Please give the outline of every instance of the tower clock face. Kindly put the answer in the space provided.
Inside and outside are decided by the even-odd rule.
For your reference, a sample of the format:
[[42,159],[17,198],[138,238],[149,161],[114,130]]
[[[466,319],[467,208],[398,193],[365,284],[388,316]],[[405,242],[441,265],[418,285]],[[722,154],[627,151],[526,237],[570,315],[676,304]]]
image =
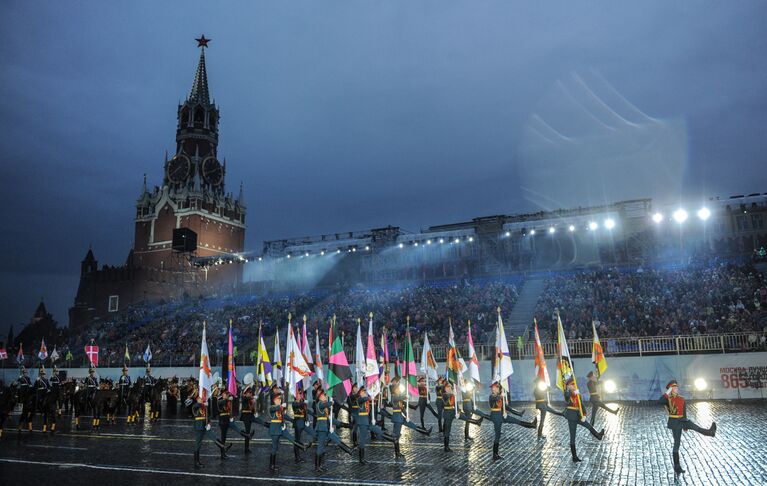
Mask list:
[[178,154],[168,163],[167,171],[167,175],[170,182],[175,183],[181,183],[187,180],[191,174],[191,170],[192,166],[191,161],[186,155]]
[[207,183],[215,186],[221,184],[223,180],[223,169],[220,163],[213,157],[208,157],[203,160],[201,167],[203,177]]

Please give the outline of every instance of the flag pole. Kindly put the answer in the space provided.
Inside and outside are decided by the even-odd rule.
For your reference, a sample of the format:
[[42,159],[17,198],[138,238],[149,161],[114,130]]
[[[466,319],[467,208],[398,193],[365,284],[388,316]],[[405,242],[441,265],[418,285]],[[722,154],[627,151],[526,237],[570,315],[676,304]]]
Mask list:
[[[501,335],[501,308],[500,306],[497,307],[498,319],[497,327],[498,327],[497,333],[498,339],[496,343],[496,361],[497,359],[496,366],[500,365],[499,359],[499,355],[502,351],[497,347],[500,343]],[[502,385],[500,382],[500,375],[499,378],[499,386],[502,397],[502,412],[504,420],[507,416],[506,407],[506,394]],[[505,340],[505,333],[502,334]]]
[[[407,341],[405,347],[405,363],[404,365],[406,369],[405,374],[406,407],[406,418],[409,422],[409,369],[407,352]],[[410,317],[409,314],[406,319],[406,339],[410,342],[410,333],[409,329]],[[411,353],[412,351],[412,344],[411,346]]]

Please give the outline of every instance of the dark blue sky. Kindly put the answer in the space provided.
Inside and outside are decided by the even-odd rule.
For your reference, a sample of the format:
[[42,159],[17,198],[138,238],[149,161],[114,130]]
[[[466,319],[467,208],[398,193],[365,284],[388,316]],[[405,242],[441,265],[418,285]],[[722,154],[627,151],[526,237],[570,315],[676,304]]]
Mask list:
[[[395,225],[409,229],[481,216],[555,206],[617,200],[644,194],[676,199],[683,195],[729,195],[767,190],[764,152],[767,147],[767,3],[760,0],[731,2],[569,2],[453,1],[129,2],[37,2],[5,0],[0,5],[0,131],[2,230],[1,253],[7,257],[0,272],[0,332],[29,318],[41,296],[62,324],[75,294],[80,262],[90,243],[101,263],[122,264],[132,244],[134,205],[145,172],[151,184],[161,183],[164,152],[173,150],[176,104],[189,92],[198,55],[194,40],[201,32],[212,38],[207,60],[211,93],[222,111],[220,154],[228,159],[227,188],[234,193],[242,180],[249,210],[247,248],[258,250],[263,239]],[[565,181],[545,182],[560,170],[569,171]],[[670,168],[655,186],[648,175]],[[644,184],[622,175],[637,169]],[[588,186],[599,179],[599,191]]]

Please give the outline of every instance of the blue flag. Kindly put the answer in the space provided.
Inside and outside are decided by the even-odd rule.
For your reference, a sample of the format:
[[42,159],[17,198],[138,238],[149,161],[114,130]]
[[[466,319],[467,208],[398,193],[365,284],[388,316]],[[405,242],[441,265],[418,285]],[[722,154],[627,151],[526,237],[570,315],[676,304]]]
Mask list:
[[152,355],[149,344],[148,344],[143,356],[143,361],[144,359],[145,363],[149,363],[151,361],[152,357]]

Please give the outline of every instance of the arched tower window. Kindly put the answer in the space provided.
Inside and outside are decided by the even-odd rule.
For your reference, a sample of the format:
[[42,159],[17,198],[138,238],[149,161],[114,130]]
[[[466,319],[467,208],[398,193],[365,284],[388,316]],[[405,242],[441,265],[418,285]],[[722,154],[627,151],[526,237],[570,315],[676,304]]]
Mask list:
[[198,107],[195,109],[194,116],[194,127],[197,128],[204,128],[205,113],[202,107]]

